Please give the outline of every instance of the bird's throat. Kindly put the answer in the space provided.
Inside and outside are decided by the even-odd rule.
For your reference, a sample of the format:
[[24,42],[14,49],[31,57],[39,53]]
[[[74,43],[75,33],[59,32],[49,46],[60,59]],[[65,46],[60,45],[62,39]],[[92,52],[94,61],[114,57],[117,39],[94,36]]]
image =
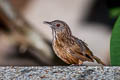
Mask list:
[[72,34],[70,34],[72,33],[68,31],[64,31],[58,32],[54,30],[52,30],[53,39],[53,43],[55,41],[59,41],[64,43],[70,40]]

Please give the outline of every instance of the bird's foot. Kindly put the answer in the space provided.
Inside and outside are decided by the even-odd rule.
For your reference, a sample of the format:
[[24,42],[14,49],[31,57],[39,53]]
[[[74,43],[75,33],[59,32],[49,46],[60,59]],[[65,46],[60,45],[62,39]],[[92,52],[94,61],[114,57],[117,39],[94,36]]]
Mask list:
[[72,64],[69,66],[85,66],[82,64]]

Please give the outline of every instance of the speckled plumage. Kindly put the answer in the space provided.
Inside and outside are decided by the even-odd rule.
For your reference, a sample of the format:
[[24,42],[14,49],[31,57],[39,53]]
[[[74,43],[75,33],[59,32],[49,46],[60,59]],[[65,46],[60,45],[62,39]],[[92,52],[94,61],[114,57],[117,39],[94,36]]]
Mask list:
[[57,56],[62,59],[62,60],[68,64],[77,64],[81,65],[84,61],[94,62],[94,58],[99,64],[105,65],[99,58],[93,55],[93,54],[87,46],[87,44],[81,40],[73,36],[71,31],[68,25],[64,22],[59,20],[57,20],[50,22],[45,22],[49,24],[50,24],[52,29],[53,35],[53,48]]

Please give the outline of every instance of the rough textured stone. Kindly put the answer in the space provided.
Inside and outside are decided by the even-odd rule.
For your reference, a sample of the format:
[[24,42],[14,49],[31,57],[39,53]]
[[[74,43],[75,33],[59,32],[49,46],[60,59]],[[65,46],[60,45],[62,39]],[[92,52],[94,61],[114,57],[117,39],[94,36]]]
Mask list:
[[0,67],[0,80],[120,80],[120,68],[118,67],[110,67],[94,66],[46,66],[42,67]]

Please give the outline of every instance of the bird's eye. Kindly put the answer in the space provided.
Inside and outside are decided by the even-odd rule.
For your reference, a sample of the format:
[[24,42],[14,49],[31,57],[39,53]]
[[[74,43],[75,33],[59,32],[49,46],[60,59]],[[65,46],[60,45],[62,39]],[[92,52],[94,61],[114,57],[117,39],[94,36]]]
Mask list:
[[60,27],[60,24],[56,24],[57,27]]

